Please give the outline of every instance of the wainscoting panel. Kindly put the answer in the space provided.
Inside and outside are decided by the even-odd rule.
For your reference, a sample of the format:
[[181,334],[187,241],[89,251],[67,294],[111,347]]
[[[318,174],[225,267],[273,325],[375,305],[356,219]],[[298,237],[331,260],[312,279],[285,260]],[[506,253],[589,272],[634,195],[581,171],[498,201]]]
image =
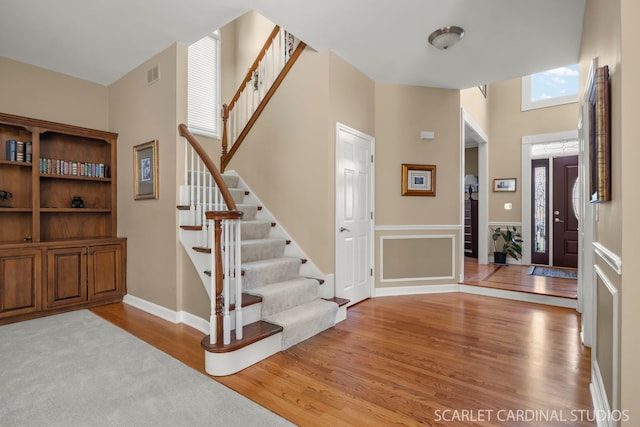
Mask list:
[[455,273],[455,254],[456,240],[455,235],[396,235],[380,237],[380,283],[391,282],[421,281],[434,280],[449,280],[454,281]]
[[594,403],[598,400],[604,400],[611,410],[617,409],[618,401],[618,372],[619,312],[619,292],[600,266],[594,265],[594,281],[596,288],[595,294],[596,316],[596,339],[593,369],[599,370],[598,380],[593,383],[601,389],[597,391],[600,399],[594,399]]

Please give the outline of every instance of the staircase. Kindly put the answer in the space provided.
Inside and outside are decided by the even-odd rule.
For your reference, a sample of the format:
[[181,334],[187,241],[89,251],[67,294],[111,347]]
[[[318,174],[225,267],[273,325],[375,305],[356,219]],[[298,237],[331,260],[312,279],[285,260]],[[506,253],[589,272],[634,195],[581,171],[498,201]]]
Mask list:
[[[345,319],[348,300],[336,298],[332,284],[326,284],[322,274],[307,260],[305,256],[238,175],[232,172],[222,175],[187,127],[181,123],[178,130],[185,139],[184,162],[184,182],[180,190],[180,240],[199,274],[211,301],[210,332],[201,342],[205,352],[205,369],[210,375],[219,376],[232,374],[331,327],[338,321]],[[306,45],[276,25],[228,106],[223,104],[222,114],[223,128],[220,166],[223,171]]]
[[[211,339],[215,330],[203,339],[202,345],[205,350],[205,369],[209,374],[218,376],[232,374],[277,352],[286,349],[331,327],[337,322],[346,318],[346,300],[333,298],[333,289],[320,289],[325,285],[321,275],[313,266],[309,266],[303,254],[280,227],[233,170],[221,176],[238,210],[243,213],[240,223],[240,265],[241,273],[228,290],[219,297],[215,293],[215,274],[211,273],[215,249],[210,244],[213,240],[210,236],[212,227],[205,221],[199,224],[191,203],[178,206],[180,210],[180,239],[200,275],[212,300],[212,323],[215,311],[230,321],[217,322],[229,327],[229,341]],[[207,188],[209,180],[203,180],[195,185],[202,194],[211,194],[215,188]],[[242,310],[240,339],[236,334],[238,321],[235,316],[237,310]],[[228,317],[221,304],[213,304],[219,300],[230,299]],[[234,297],[236,283],[241,283],[242,290],[240,298]],[[230,247],[223,246],[222,261]],[[183,187],[183,193],[190,193],[189,189]]]

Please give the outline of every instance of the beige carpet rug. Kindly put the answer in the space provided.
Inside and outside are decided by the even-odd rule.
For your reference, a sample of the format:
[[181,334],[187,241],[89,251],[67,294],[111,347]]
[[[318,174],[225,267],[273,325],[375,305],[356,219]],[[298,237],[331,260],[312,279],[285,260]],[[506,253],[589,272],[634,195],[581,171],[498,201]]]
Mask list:
[[0,326],[0,426],[155,426],[291,426],[289,422],[253,402],[86,310],[82,310],[8,325]]

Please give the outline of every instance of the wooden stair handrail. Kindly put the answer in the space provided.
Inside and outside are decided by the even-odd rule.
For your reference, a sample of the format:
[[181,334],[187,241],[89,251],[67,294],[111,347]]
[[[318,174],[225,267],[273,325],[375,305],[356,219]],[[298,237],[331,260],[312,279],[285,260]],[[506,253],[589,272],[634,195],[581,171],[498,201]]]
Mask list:
[[[237,150],[246,137],[268,103],[299,57],[306,46],[306,43],[300,41],[297,47],[278,75],[251,117],[236,140],[233,144],[230,150],[228,150],[227,122],[231,107],[223,104],[223,112],[222,116],[223,122],[223,129],[222,152],[220,164],[223,172]],[[242,91],[239,89],[239,93]]]
[[192,134],[190,132],[185,124],[180,124],[178,127],[180,135],[186,139],[196,152],[213,177],[226,204],[229,211],[237,211],[237,207],[230,192],[219,171],[208,155]]
[[234,96],[231,101],[228,105],[229,110],[232,110],[241,95],[244,85],[252,80],[253,76],[259,65],[261,60],[265,57],[266,52],[273,42],[274,39],[280,31],[280,27],[276,24],[275,26],[256,58],[251,66],[248,71],[244,79],[240,84]]

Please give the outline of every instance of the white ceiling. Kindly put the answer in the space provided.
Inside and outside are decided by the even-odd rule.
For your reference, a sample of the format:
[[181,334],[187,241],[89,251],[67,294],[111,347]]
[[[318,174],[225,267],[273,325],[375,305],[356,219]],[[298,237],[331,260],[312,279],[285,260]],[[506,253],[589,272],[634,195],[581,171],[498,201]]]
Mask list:
[[[461,89],[512,78],[577,62],[578,58],[585,0],[282,0],[0,0],[0,55],[98,83],[108,85],[176,41],[189,44],[252,9],[290,31],[316,50],[331,49],[375,81],[414,85]],[[437,28],[452,25],[465,28],[465,37],[456,45],[445,51],[438,50],[427,44],[428,35]]]

